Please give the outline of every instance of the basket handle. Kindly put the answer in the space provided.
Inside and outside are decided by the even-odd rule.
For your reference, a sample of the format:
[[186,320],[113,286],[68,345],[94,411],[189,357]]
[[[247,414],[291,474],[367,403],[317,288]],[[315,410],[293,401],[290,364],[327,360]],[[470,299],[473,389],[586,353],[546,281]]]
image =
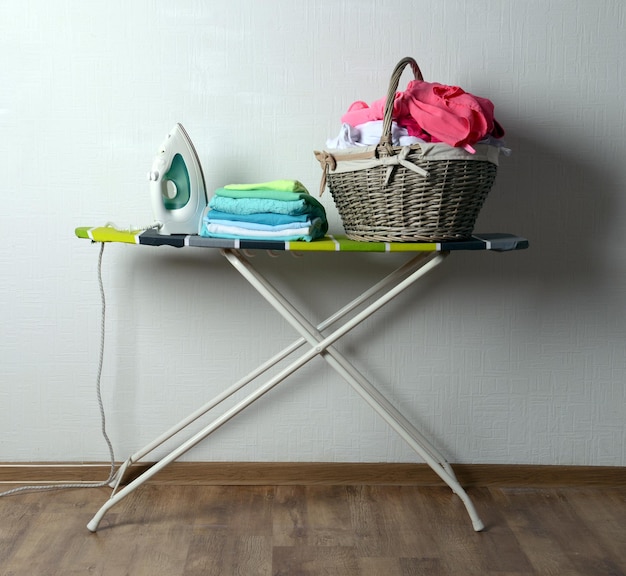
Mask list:
[[395,96],[399,83],[400,78],[406,66],[410,65],[412,69],[415,79],[420,81],[424,80],[420,69],[416,61],[410,57],[405,57],[396,65],[391,76],[386,101],[384,115],[383,127],[381,139],[379,145],[384,145],[391,154],[392,142],[391,131],[393,116],[393,111]]

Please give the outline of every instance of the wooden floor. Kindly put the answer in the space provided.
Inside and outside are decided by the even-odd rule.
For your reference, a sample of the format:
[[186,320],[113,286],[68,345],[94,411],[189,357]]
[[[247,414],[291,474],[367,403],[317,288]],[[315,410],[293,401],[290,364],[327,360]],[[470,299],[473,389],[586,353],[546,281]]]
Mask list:
[[520,488],[476,487],[468,490],[487,528],[481,533],[474,532],[461,501],[444,486],[202,486],[146,484],[109,511],[94,535],[85,526],[109,494],[109,489],[97,488],[23,494],[0,498],[0,572],[1,576],[94,575],[118,576],[237,575],[338,575],[380,576],[439,575],[585,575],[626,575],[626,488]]

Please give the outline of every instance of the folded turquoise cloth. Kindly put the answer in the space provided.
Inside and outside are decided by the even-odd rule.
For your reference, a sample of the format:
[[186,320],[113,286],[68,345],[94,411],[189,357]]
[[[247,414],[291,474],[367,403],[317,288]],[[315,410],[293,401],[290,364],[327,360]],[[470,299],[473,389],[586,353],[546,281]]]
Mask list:
[[299,181],[278,180],[259,184],[229,185],[216,190],[209,203],[209,209],[203,217],[200,235],[205,237],[252,239],[269,239],[281,241],[292,241],[299,240],[310,241],[324,236],[329,229],[325,209],[319,201],[310,195],[304,186]]
[[270,213],[294,215],[304,214],[312,205],[302,199],[294,200],[279,200],[264,198],[234,198],[216,195],[211,197],[209,203],[209,207],[216,210],[232,214],[240,214],[242,215],[260,213]]
[[256,189],[248,190],[243,190],[224,188],[219,188],[215,191],[215,195],[219,196],[242,199],[243,198],[261,198],[288,201],[295,200],[304,200],[308,203],[314,205],[322,206],[316,199],[307,192],[293,192],[277,190]]

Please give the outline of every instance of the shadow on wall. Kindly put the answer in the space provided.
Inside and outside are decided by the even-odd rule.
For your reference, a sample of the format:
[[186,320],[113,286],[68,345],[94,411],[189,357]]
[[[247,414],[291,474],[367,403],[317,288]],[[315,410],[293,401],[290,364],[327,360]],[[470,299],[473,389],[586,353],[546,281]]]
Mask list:
[[[507,126],[507,145],[514,151],[511,157],[502,157],[495,185],[487,199],[477,222],[476,231],[510,232],[529,238],[530,249],[507,257],[506,261],[515,268],[517,281],[522,285],[526,282],[538,288],[538,303],[591,293],[597,294],[610,279],[611,265],[601,251],[613,239],[619,192],[617,176],[602,170],[584,148],[573,143],[564,148],[551,148],[543,136],[531,134],[518,126]],[[498,274],[497,282],[501,282],[500,265],[492,267],[487,258],[479,261],[469,258],[459,262],[459,267],[469,274],[476,274],[476,264],[484,268],[487,279],[492,280],[491,274]]]
[[[620,192],[617,173],[606,169],[607,163],[597,151],[590,152],[588,143],[573,143],[563,148],[554,148],[544,134],[507,121],[507,145],[514,151],[510,157],[502,157],[495,185],[488,197],[476,225],[476,232],[509,232],[528,238],[531,248],[513,253],[491,254],[468,252],[453,257],[432,276],[419,283],[420,298],[433,298],[443,290],[456,293],[470,287],[477,294],[510,292],[514,298],[521,297],[534,308],[545,310],[552,309],[555,302],[566,304],[566,310],[584,301],[606,302],[606,288],[612,282],[615,271],[610,258],[601,248],[614,240]],[[371,266],[364,266],[364,254],[360,258],[309,254],[305,260],[287,262],[282,265],[269,267],[272,276],[291,276],[288,284],[296,287],[296,294],[307,295],[300,300],[305,308],[314,310],[319,318],[333,312],[327,304],[355,297],[352,287],[380,279],[372,271],[391,265],[389,256],[371,255]],[[332,277],[333,266],[342,266],[341,283],[333,294],[310,293],[311,269],[317,275],[328,274]],[[406,310],[400,305],[390,309],[384,318],[391,323],[397,313],[401,318]],[[415,298],[415,288],[407,298]],[[356,282],[344,282],[349,277]]]

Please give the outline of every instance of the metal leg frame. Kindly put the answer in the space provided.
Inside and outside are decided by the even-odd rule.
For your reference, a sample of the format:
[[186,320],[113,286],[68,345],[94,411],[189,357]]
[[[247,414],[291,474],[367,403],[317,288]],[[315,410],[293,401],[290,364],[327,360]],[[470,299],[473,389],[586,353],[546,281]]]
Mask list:
[[[442,262],[448,253],[422,253],[415,256],[319,325],[315,327],[258,272],[241,252],[231,249],[222,249],[222,254],[238,271],[300,334],[301,338],[270,359],[127,459],[121,466],[112,483],[113,493],[88,524],[88,530],[95,532],[107,511],[158,472],[202,441],[209,435],[315,357],[319,355],[352,386],[355,391],[378,413],[461,499],[477,532],[485,528],[471,500],[457,479],[450,465],[443,456],[333,345],[339,339]],[[127,469],[254,380],[297,350],[306,343],[310,344],[310,349],[247,396],[170,452],[123,488],[118,489]],[[321,332],[329,328],[376,296],[376,299],[325,337]]]

